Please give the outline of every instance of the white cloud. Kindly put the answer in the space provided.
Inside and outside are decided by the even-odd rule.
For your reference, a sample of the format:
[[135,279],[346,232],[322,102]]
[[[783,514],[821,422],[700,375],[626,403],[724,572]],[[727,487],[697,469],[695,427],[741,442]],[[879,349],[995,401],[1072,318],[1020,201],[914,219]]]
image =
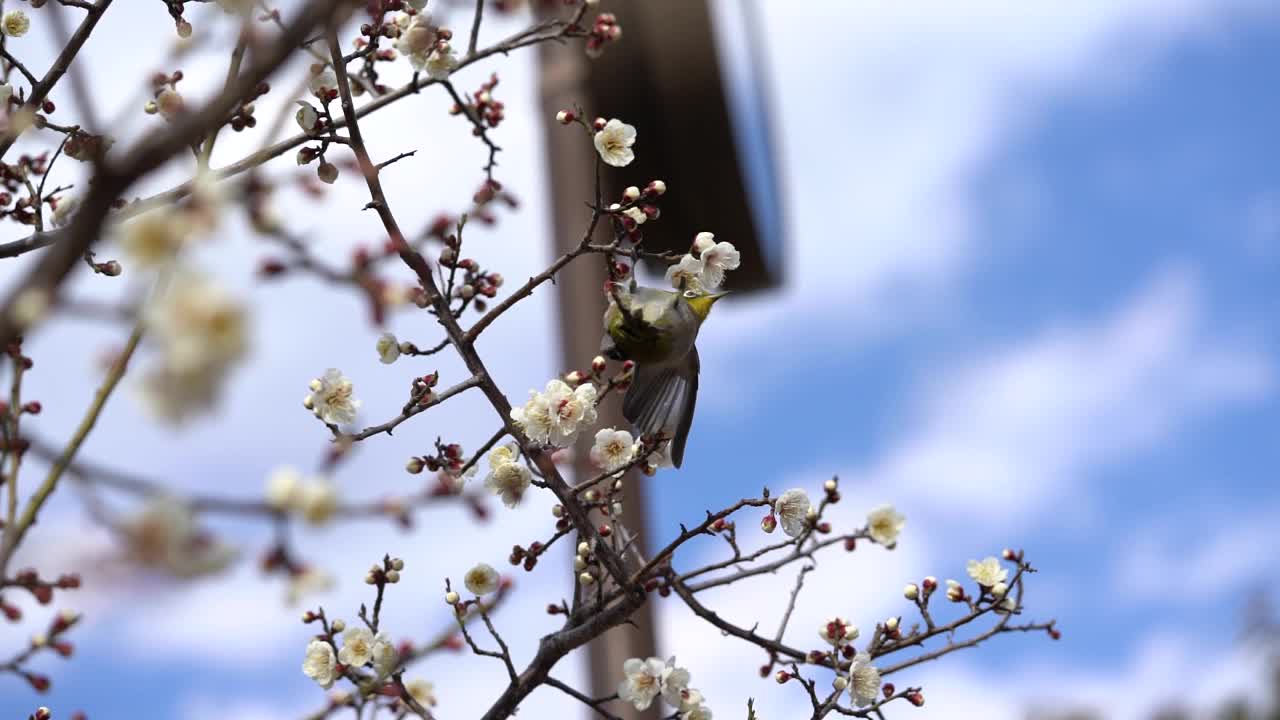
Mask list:
[[1093,467],[1156,445],[1197,415],[1268,396],[1274,385],[1274,369],[1268,357],[1254,349],[1215,337],[1205,321],[1203,304],[1195,277],[1183,269],[1166,269],[1121,308],[1096,323],[1048,329],[1028,341],[993,350],[956,369],[942,369],[922,392],[916,422],[874,462],[850,475],[855,482],[891,490],[903,506],[953,518],[983,518],[986,531],[1026,525],[1070,492],[1075,507],[1088,498],[1087,473]]
[[1133,603],[1172,604],[1212,600],[1239,589],[1277,570],[1277,558],[1259,549],[1280,547],[1280,528],[1275,525],[1275,512],[1257,508],[1201,508],[1193,515],[1164,519],[1141,528],[1115,550],[1111,579],[1114,597]]
[[[803,364],[794,349],[815,348],[801,356],[850,350],[870,336],[937,321],[952,312],[951,298],[986,249],[977,237],[975,187],[989,165],[1047,110],[1046,100],[1069,93],[1124,93],[1149,75],[1153,64],[1178,42],[1213,40],[1242,20],[1275,10],[1264,1],[1138,0],[1021,3],[1015,10],[1000,0],[972,2],[855,3],[826,1],[799,13],[786,3],[761,5],[768,34],[781,143],[779,163],[788,219],[785,267],[790,283],[777,293],[722,302],[702,333],[704,347],[724,349],[702,353],[709,403],[743,402],[742,395],[728,391],[738,358],[768,348],[789,348],[786,358],[757,369],[757,378]],[[817,108],[804,131],[796,129],[797,108]]]

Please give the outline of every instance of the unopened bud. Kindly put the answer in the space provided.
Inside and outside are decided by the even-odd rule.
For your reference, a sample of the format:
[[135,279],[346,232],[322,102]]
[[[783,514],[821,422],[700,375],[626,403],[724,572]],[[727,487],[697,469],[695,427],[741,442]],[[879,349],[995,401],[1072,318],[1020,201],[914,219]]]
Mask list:
[[590,572],[582,572],[579,576],[579,582],[583,585],[590,585],[594,583],[596,579]]
[[556,120],[561,124],[568,125],[576,120],[576,114],[570,110],[561,110],[556,115]]
[[896,616],[887,619],[884,624],[885,629],[890,632],[896,632],[899,626],[900,618]]
[[767,533],[772,533],[776,530],[777,524],[777,519],[775,514],[769,512],[761,521],[761,529]]
[[603,373],[607,365],[606,359],[602,356],[597,356],[592,360],[591,367],[593,373],[597,374]]
[[317,169],[317,175],[320,180],[327,184],[333,184],[339,176],[339,171],[336,165],[328,162],[322,162]]
[[905,586],[904,591],[904,596],[907,600],[914,601],[919,597],[919,587],[913,583]]
[[586,556],[590,554],[591,549],[589,543],[584,541],[579,543],[577,547],[577,554],[580,556]]
[[592,124],[594,130],[598,132],[604,129],[607,124],[607,119],[600,117],[596,117]]
[[344,631],[346,627],[345,622],[341,619],[335,619],[331,624],[332,631],[336,633],[340,633]]
[[837,675],[834,679],[832,684],[834,689],[838,691],[843,691],[847,686],[848,682],[846,677],[842,675]]
[[424,464],[422,459],[418,457],[412,457],[406,464],[406,471],[411,474],[417,474],[421,473],[424,467]]
[[922,583],[923,587],[926,592],[931,592],[937,588],[937,579],[933,576],[928,576],[923,579]]
[[640,196],[641,192],[639,188],[635,186],[628,186],[623,193],[623,198],[629,202],[637,200]]
[[451,590],[446,593],[445,597],[446,603],[451,605],[455,605],[459,602],[460,598],[457,592]]
[[1003,598],[1007,593],[1009,588],[1007,584],[1003,582],[999,582],[991,588],[991,595],[998,599]]
[[779,684],[784,684],[791,679],[791,674],[783,670],[779,670],[775,675],[775,681]]

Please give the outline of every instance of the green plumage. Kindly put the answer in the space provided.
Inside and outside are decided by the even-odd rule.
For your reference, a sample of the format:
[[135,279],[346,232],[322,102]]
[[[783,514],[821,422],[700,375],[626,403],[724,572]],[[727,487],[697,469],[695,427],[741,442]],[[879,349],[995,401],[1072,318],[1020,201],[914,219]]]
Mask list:
[[634,287],[630,292],[619,294],[618,303],[611,303],[604,316],[605,337],[602,343],[602,351],[616,358],[633,360],[636,364],[631,384],[624,399],[623,414],[641,436],[661,434],[671,438],[671,462],[678,468],[682,464],[683,454],[694,411],[698,386],[699,361],[695,345],[697,334],[712,305],[723,294],[711,295]]

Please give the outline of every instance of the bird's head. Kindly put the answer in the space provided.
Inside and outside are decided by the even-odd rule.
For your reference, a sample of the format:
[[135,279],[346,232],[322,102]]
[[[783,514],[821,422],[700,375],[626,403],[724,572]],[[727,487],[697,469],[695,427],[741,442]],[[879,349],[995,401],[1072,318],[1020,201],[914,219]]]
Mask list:
[[682,292],[682,296],[698,318],[699,322],[705,321],[710,312],[713,305],[721,298],[727,295],[727,292],[702,293],[692,290],[686,290]]

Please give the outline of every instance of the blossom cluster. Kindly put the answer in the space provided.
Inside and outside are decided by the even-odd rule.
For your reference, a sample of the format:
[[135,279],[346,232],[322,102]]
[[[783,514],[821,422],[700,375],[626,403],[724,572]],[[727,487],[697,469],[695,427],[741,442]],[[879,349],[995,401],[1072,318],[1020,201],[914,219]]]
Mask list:
[[520,503],[532,480],[530,470],[518,460],[518,447],[512,443],[495,448],[489,453],[488,460],[490,470],[484,481],[485,488],[500,497],[506,507],[514,507]]
[[[152,300],[145,306],[141,319],[153,344],[158,347],[158,364],[146,372],[139,390],[142,398],[155,416],[176,424],[211,408],[231,371],[244,360],[248,352],[249,318],[245,305],[211,277],[183,262],[183,254],[193,239],[216,228],[223,200],[209,177],[202,175],[194,181],[192,195],[185,207],[155,209],[118,226],[114,231],[129,267],[144,271],[154,284]],[[74,198],[63,201],[74,212]]]
[[677,263],[669,267],[666,273],[666,280],[673,287],[700,293],[708,293],[716,291],[724,281],[726,272],[740,267],[740,253],[733,244],[725,241],[717,242],[713,233],[700,231],[696,236],[690,251],[681,257]]
[[625,661],[623,665],[624,678],[619,684],[617,692],[619,699],[642,711],[648,709],[658,697],[677,710],[676,716],[681,720],[711,720],[712,711],[704,705],[704,698],[701,692],[689,687],[691,676],[688,670],[676,666],[674,656],[665,661],[655,657],[646,659],[632,658]]
[[267,503],[279,511],[297,513],[312,525],[322,525],[329,521],[338,509],[338,496],[336,488],[332,481],[326,478],[306,478],[295,468],[286,466],[278,468],[269,475],[267,480],[266,495]]
[[310,393],[304,397],[303,406],[328,425],[335,426],[349,424],[355,421],[357,411],[362,402],[354,396],[354,390],[352,381],[335,368],[330,368],[320,377],[312,380],[309,385]]
[[239,554],[235,549],[220,542],[197,524],[195,513],[189,505],[170,495],[156,495],[138,513],[124,521],[120,527],[130,558],[140,564],[179,577],[196,577],[221,571],[230,565]]
[[575,389],[561,379],[552,379],[547,384],[544,392],[530,391],[530,398],[523,407],[513,408],[511,418],[534,442],[559,447],[567,447],[582,429],[591,426],[597,419],[596,403],[597,391],[593,383],[581,383]]

